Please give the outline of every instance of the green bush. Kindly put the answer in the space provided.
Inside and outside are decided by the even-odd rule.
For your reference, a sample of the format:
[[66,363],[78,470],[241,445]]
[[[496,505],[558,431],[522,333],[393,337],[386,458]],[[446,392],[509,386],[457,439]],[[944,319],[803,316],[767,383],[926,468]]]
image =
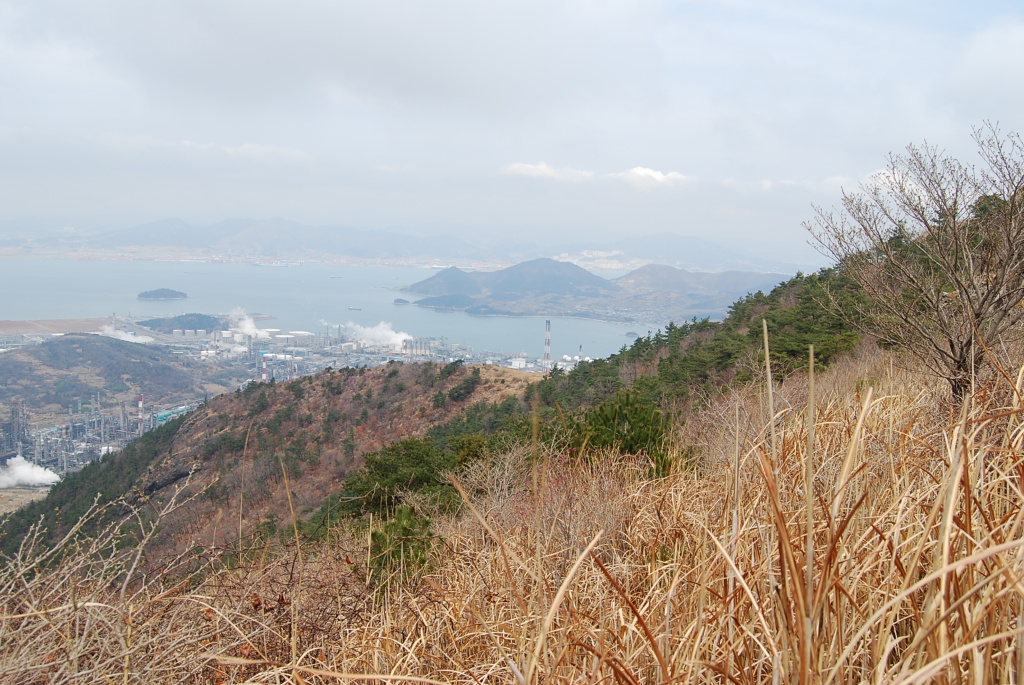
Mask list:
[[412,507],[402,505],[397,508],[392,518],[383,522],[379,528],[370,534],[370,555],[371,577],[377,584],[407,580],[426,566],[434,540],[430,530],[430,519],[417,514]]
[[465,360],[459,359],[447,364],[439,370],[438,376],[439,380],[443,381],[450,377],[463,366]]
[[464,400],[471,396],[481,382],[481,377],[479,368],[474,368],[470,375],[448,391],[447,397],[454,402],[459,402]]
[[365,466],[345,481],[345,495],[348,500],[344,506],[344,511],[350,515],[358,515],[364,512],[371,512],[382,518],[391,516],[402,502],[400,493],[407,491],[425,494],[432,504],[443,510],[457,507],[459,500],[458,495],[442,474],[453,469],[456,465],[454,456],[442,450],[430,438],[410,438],[393,443],[379,450],[365,455]]
[[653,477],[663,477],[671,471],[666,444],[668,421],[665,413],[654,404],[643,400],[638,392],[620,391],[615,397],[585,412],[582,435],[582,446],[589,448],[614,448],[625,454],[644,455],[651,459]]

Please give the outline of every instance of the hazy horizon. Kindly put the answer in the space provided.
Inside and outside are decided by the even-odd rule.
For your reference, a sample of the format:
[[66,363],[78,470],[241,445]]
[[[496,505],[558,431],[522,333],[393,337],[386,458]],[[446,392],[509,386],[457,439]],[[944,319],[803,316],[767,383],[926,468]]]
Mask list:
[[488,234],[502,239],[580,244],[664,233],[738,243],[759,243],[813,258],[801,223],[884,166],[886,154],[924,140],[972,161],[971,128],[991,119],[1008,131],[1024,129],[1024,94],[1011,87],[1024,49],[1024,9],[1010,1],[865,3],[832,7],[795,1],[581,3],[577,1],[484,4],[461,1],[358,3],[315,0],[290,7],[228,0],[141,5],[123,0],[86,5],[68,0],[0,0],[0,232],[104,232],[176,216],[201,226],[236,217],[279,217],[310,225],[419,233]]

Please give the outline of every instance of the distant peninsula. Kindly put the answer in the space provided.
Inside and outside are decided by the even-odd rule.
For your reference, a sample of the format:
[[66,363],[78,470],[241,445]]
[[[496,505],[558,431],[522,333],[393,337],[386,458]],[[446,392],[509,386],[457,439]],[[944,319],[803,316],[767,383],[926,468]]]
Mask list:
[[142,300],[178,300],[187,299],[187,293],[165,288],[161,288],[154,290],[146,291],[138,294],[137,299]]
[[786,274],[735,271],[711,272],[692,272],[665,265],[648,265],[611,280],[600,277],[574,264],[543,258],[520,263],[494,272],[468,272],[455,267],[443,269],[429,278],[403,288],[405,292],[422,296],[413,304],[441,311],[460,311],[477,316],[558,316],[597,319],[625,323],[664,323],[698,317],[721,317],[736,298],[758,290],[768,291],[787,278]]

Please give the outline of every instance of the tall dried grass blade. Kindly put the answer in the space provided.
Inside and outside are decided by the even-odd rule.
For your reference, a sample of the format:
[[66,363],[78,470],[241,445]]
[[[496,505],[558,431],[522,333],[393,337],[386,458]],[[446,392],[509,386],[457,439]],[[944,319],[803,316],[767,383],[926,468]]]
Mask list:
[[242,553],[243,529],[243,517],[246,457],[248,453],[248,446],[255,416],[249,422],[243,447],[240,466],[239,470],[240,474],[240,481],[238,490],[239,494],[238,513],[238,553]]
[[650,646],[658,662],[661,672],[662,681],[668,683],[672,678],[672,672],[656,639],[647,622],[633,601],[597,556],[591,552],[591,556],[597,565],[599,569],[626,604],[637,619]]
[[815,435],[816,420],[815,367],[814,345],[809,345],[807,419],[807,445],[805,455],[804,488],[805,500],[805,589],[806,607],[804,631],[804,682],[809,684],[813,667],[812,656],[814,638],[813,623],[815,613],[814,600],[814,569],[815,551],[814,530],[815,526],[814,511]]
[[845,491],[849,484],[855,458],[859,450],[865,419],[872,404],[873,388],[868,388],[845,456],[836,485],[831,507],[831,517],[833,521],[838,519]]
[[553,620],[558,611],[570,585],[584,562],[599,541],[604,531],[598,531],[567,573],[554,598],[542,624],[541,629],[537,637],[535,648],[531,655],[526,669],[523,675],[526,683],[533,683],[533,677],[548,637]]
[[[457,479],[453,474],[450,478],[452,483],[473,515],[499,546],[507,577],[511,580],[512,576],[512,569],[509,559],[510,555],[537,583],[543,582],[541,578],[536,575],[532,569],[510,550],[506,546],[502,537],[486,520],[473,504]],[[521,609],[525,614],[529,611],[526,603],[516,590],[516,594]],[[511,587],[517,587],[512,582]]]
[[[290,513],[292,520],[294,539],[296,547],[296,557],[298,572],[298,586],[302,585],[303,563],[301,549],[301,544],[297,518],[295,512],[291,490],[286,468],[279,453],[278,458],[281,469]],[[296,664],[298,653],[298,596],[289,604],[291,624],[290,646],[291,652],[291,662]]]
[[868,633],[877,626],[878,621],[894,607],[907,599],[919,590],[949,574],[955,573],[961,569],[981,562],[1009,551],[1024,548],[1024,539],[1018,539],[981,550],[926,575],[890,598],[862,621],[861,627],[848,639],[846,647],[833,664],[828,677],[824,681],[824,685],[829,685],[834,682],[843,665],[848,662],[855,651],[862,648],[861,643]]

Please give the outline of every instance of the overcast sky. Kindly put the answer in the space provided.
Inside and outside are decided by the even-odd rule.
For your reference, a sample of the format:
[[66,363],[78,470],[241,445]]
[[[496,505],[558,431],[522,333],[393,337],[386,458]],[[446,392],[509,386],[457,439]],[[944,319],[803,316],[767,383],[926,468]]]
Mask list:
[[750,240],[807,251],[802,221],[884,165],[885,154],[924,140],[971,159],[971,127],[992,119],[1008,130],[1024,130],[1024,11],[1020,2],[699,0],[679,2],[580,0],[363,0],[173,0],[0,0],[0,221],[116,228],[174,216],[205,223],[231,217],[282,217],[308,223],[377,228],[449,227],[537,236],[601,239],[666,231],[727,241]]

